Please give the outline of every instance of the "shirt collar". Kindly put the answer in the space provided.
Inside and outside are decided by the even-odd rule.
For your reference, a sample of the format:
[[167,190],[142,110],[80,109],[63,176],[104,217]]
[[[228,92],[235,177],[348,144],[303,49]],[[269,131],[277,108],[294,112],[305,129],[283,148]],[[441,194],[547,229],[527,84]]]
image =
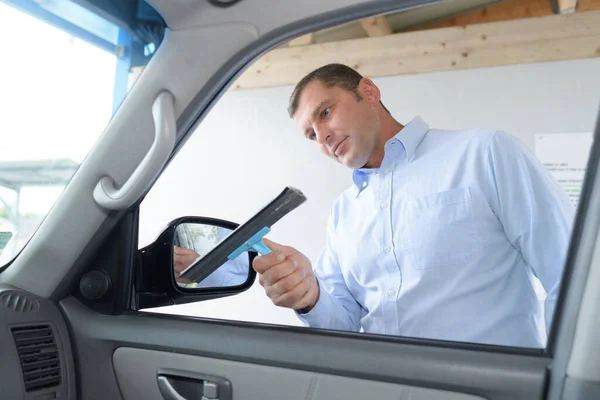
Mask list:
[[[419,117],[415,117],[402,129],[393,137],[387,141],[384,147],[385,151],[384,159],[381,165],[388,164],[394,165],[397,160],[402,161],[406,160],[410,163],[414,157],[417,148],[425,136],[429,129],[429,125]],[[376,173],[380,168],[361,168],[353,171],[352,179],[355,185],[358,190],[356,194],[357,195],[368,186],[369,175]],[[402,144],[402,146],[394,146],[398,143]]]
[[390,141],[395,139],[400,141],[403,145],[406,153],[406,159],[408,162],[412,161],[417,148],[430,128],[428,124],[419,117],[416,117],[411,121],[393,137]]

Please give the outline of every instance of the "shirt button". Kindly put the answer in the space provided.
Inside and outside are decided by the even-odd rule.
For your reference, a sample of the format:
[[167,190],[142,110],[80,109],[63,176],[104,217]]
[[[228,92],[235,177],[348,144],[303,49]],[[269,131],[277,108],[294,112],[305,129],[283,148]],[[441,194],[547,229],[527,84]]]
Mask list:
[[397,292],[393,289],[388,289],[387,293],[389,297],[390,296],[394,296],[396,293]]
[[391,251],[391,247],[390,246],[386,246],[383,248],[384,252],[389,253]]
[[386,202],[381,202],[380,205],[381,208],[386,208],[388,205],[388,203]]

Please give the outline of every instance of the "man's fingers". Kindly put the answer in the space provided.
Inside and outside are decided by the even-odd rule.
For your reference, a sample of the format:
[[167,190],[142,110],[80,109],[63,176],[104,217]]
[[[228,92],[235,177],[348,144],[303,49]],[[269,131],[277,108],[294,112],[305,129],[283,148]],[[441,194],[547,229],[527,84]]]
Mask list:
[[269,269],[263,273],[263,280],[265,284],[270,286],[293,273],[298,269],[298,265],[296,261],[288,258],[288,259],[277,265]]
[[310,289],[310,285],[311,277],[308,277],[299,282],[294,288],[278,297],[273,298],[273,303],[278,306],[294,308],[296,307],[303,308],[303,305],[299,303],[305,296]]
[[186,268],[186,266],[182,264],[178,263],[176,263],[174,267],[174,270],[178,275],[182,273]]
[[257,273],[263,273],[267,270],[280,263],[287,257],[291,256],[298,253],[293,247],[281,245],[277,243],[264,238],[263,239],[264,243],[274,252],[263,256],[258,256],[254,259],[253,263],[253,267]]
[[312,299],[313,293],[311,293],[311,289],[313,285],[318,285],[316,277],[314,275],[309,277],[305,278],[305,281],[307,285],[307,289],[305,293],[300,300],[295,303],[291,305],[291,308],[298,310],[308,307],[314,300]]
[[272,241],[265,238],[263,238],[263,242],[274,252],[280,252],[284,254],[285,256],[289,256],[294,254],[298,252],[294,247],[283,245],[280,244]]
[[[291,290],[295,287],[305,278],[307,274],[305,269],[299,268],[294,268],[293,272],[281,278],[276,280],[271,286],[270,292],[276,295],[280,295]],[[270,272],[276,269],[272,269],[265,274],[265,275]]]
[[285,254],[277,251],[263,256],[257,256],[253,261],[253,267],[257,273],[261,274],[264,273],[271,268],[281,263],[285,260]]
[[183,256],[177,255],[174,258],[174,269],[179,272],[180,272],[185,269],[185,260]]
[[285,253],[285,251],[288,246],[284,246],[282,245],[265,238],[262,238],[263,242],[274,252],[280,252]]
[[307,307],[313,300],[316,291],[311,290],[312,282],[316,282],[316,279],[312,273],[310,262],[304,255],[296,250],[292,247],[280,245],[267,239],[263,239],[265,243],[273,252],[263,256],[256,257],[253,261],[253,268],[259,275],[259,282],[264,288],[267,295],[275,305],[285,307],[297,309]]
[[194,250],[185,248],[181,248],[175,252],[177,253],[175,254],[184,256],[189,255],[193,255],[197,254]]

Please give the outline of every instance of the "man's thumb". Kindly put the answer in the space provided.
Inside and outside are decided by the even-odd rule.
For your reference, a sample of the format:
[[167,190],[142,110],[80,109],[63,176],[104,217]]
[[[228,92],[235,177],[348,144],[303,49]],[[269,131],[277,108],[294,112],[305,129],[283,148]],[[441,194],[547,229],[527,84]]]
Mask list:
[[285,254],[286,256],[289,252],[288,246],[284,246],[263,237],[263,241],[267,247],[268,247],[274,252],[281,252]]

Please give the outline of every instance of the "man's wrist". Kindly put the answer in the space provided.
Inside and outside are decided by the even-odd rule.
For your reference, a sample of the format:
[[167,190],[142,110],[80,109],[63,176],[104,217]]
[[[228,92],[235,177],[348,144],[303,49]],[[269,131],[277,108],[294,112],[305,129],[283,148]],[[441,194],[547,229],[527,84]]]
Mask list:
[[319,300],[320,296],[320,289],[318,281],[319,280],[315,278],[316,288],[316,293],[315,300],[309,305],[303,308],[296,310],[299,314],[306,314],[308,313],[315,307]]

